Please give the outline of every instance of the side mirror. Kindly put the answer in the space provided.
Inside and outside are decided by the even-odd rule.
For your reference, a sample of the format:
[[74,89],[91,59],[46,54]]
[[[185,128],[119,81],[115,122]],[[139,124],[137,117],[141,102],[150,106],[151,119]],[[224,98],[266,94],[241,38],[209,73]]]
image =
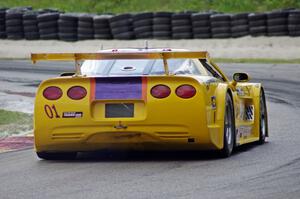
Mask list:
[[250,78],[247,73],[234,73],[233,78],[234,81],[237,82],[247,82],[251,79]]

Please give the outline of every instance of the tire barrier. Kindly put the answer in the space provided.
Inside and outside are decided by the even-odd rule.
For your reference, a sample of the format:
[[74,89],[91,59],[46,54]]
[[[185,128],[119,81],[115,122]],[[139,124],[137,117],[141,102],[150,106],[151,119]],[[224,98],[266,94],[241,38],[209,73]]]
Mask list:
[[211,13],[195,13],[191,15],[192,26],[193,30],[193,38],[197,38],[202,39],[211,38],[211,31],[210,16],[213,14]]
[[231,15],[229,14],[215,14],[210,16],[210,21],[212,36],[212,38],[230,38],[231,36]]
[[152,35],[153,33],[153,38],[158,39],[171,39],[172,35],[172,25],[171,23],[172,13],[168,12],[158,12],[153,14],[153,20],[152,18],[153,23],[152,28],[153,30]]
[[102,15],[98,16],[94,16],[93,18],[94,32],[94,38],[97,39],[112,39],[113,36],[112,35],[109,21],[112,16],[113,15]]
[[290,11],[288,18],[288,27],[289,35],[294,37],[296,36],[300,36],[300,10],[293,10],[295,11]]
[[142,39],[185,39],[234,38],[249,36],[255,37],[260,36],[300,36],[300,9],[285,9],[262,13],[244,13],[230,14],[214,12],[215,11],[198,13],[192,12],[182,12],[178,13],[166,12],[156,12],[128,13],[116,15],[108,14],[99,15],[95,14],[71,13],[64,13],[54,9],[44,9],[34,10],[30,7],[21,7],[17,8],[0,8],[0,39],[10,39],[14,40],[19,39],[33,40],[42,39],[57,39],[65,41],[71,41],[97,39],[117,39],[121,40]]
[[267,35],[267,23],[266,21],[267,17],[265,13],[252,13],[248,15],[249,25],[249,31],[250,35],[254,37],[259,36],[263,36]]
[[25,38],[24,37],[24,33],[23,18],[23,14],[27,11],[31,10],[31,8],[23,7],[25,8],[15,8],[6,10],[5,19],[5,28],[7,39],[17,40]]
[[53,13],[48,13],[40,14],[37,16],[38,24],[39,29],[40,39],[47,40],[54,39],[58,39],[58,23],[60,23],[59,18],[60,18],[60,14],[55,12]]
[[271,12],[267,13],[267,32],[268,36],[283,36],[288,35],[287,16],[288,18],[289,13],[285,11],[273,11],[275,12]]
[[143,39],[152,38],[152,32],[153,14],[152,12],[148,12],[146,13],[140,13],[133,16],[133,25],[135,37],[137,39]]
[[7,8],[0,8],[0,39],[5,39],[7,35],[6,34],[6,24],[5,26],[6,18],[6,12]]
[[88,14],[80,14],[78,17],[77,34],[77,39],[80,40],[85,40],[94,39],[94,18],[93,20],[94,15]]
[[126,13],[124,14],[122,14],[114,16],[109,19],[109,22],[112,34],[114,39],[124,40],[128,40],[136,38],[135,37],[135,36],[133,28],[133,21],[132,14]]
[[60,40],[67,41],[77,41],[77,37],[78,19],[78,15],[70,13],[65,13],[67,14],[61,14],[59,15],[58,26],[58,36]]
[[249,13],[241,13],[233,15],[232,14],[231,21],[231,36],[234,38],[241,37],[249,35],[249,24],[248,17]]
[[28,11],[30,12],[25,12],[23,15],[23,20],[24,34],[24,38],[28,40],[36,40],[40,38],[39,30],[38,26],[38,22],[37,17],[39,13],[36,11]]
[[189,39],[193,38],[192,24],[191,21],[191,14],[189,13],[174,13],[172,16],[171,25],[172,23],[172,38],[175,39]]

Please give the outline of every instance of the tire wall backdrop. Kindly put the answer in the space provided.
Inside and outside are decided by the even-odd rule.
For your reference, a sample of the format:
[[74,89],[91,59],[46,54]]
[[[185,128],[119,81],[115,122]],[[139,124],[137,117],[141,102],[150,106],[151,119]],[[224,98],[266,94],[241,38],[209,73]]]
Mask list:
[[116,39],[120,40],[143,39],[198,39],[221,38],[236,38],[246,36],[250,36],[254,37],[261,36],[289,36],[293,37],[300,36],[300,9],[284,9],[261,13],[239,13],[231,14],[212,11],[206,12],[178,12],[180,13],[163,12],[124,13],[116,15],[110,14],[69,13],[64,13],[55,9],[46,9],[34,10],[30,7],[19,7],[17,8],[0,8],[0,39],[6,39],[17,40],[21,39],[32,40],[40,39],[45,40],[51,39],[67,41],[72,41],[96,39]]

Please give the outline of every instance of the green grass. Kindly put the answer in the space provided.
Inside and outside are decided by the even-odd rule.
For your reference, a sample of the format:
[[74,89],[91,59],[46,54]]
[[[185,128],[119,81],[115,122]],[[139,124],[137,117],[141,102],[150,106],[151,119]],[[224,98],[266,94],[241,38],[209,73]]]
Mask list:
[[257,11],[269,11],[274,9],[278,9],[292,7],[300,8],[300,0],[62,0],[0,0],[0,7],[30,6],[31,6],[35,9],[40,8],[57,8],[63,11],[70,12],[78,12],[101,13],[122,13],[131,12],[154,11],[181,11],[190,10],[199,11],[214,10],[222,12],[241,12],[248,11],[252,12]]
[[0,109],[0,138],[14,134],[18,134],[26,132],[31,131],[33,127],[33,118],[31,114],[22,113],[20,112],[8,111]]
[[276,59],[258,58],[239,58],[235,59],[231,58],[214,58],[213,61],[221,63],[257,63],[276,64],[300,64],[300,59]]
[[11,111],[1,110],[0,108],[0,125],[14,123],[20,123],[26,121],[33,116],[30,115],[25,113]]

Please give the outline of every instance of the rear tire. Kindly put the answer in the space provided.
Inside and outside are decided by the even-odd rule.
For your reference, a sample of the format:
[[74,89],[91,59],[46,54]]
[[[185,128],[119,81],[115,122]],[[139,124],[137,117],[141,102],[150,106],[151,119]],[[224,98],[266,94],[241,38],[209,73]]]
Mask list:
[[235,125],[234,115],[233,102],[228,92],[226,95],[225,109],[224,124],[224,133],[223,144],[223,148],[221,151],[221,156],[225,158],[230,156],[232,152],[235,145]]
[[262,90],[261,89],[260,96],[260,110],[259,125],[260,129],[259,140],[259,144],[263,144],[265,143],[265,139],[268,135],[268,126],[267,113],[267,109],[266,104],[264,91]]
[[37,156],[42,159],[49,160],[68,160],[75,159],[77,155],[77,152],[58,152],[54,153],[42,152],[36,152]]

